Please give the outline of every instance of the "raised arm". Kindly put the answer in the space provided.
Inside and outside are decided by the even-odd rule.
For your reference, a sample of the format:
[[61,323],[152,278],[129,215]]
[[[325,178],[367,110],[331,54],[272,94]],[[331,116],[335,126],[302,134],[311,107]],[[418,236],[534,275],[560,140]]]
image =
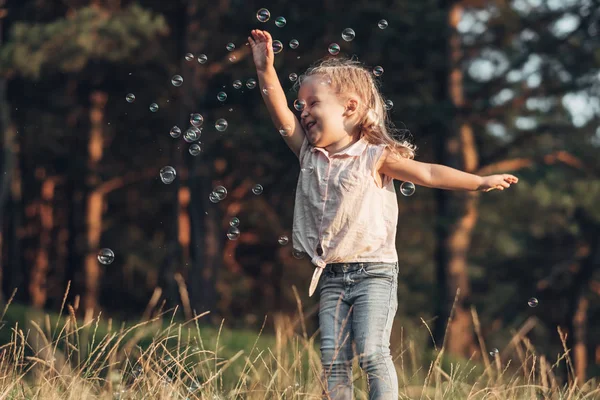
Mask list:
[[259,30],[253,30],[248,38],[251,47],[259,81],[259,86],[261,90],[261,94],[269,112],[273,123],[282,136],[289,147],[294,153],[298,157],[305,135],[302,125],[288,106],[286,97],[277,75],[274,65],[274,56],[272,46],[272,37],[268,32]]

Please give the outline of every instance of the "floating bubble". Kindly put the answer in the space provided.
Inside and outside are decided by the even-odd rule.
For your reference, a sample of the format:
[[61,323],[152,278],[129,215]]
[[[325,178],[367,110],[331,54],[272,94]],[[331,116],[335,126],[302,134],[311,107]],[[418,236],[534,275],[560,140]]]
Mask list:
[[284,245],[288,244],[289,240],[287,236],[283,235],[280,235],[278,239],[278,243],[283,246]]
[[193,113],[191,114],[190,115],[190,124],[196,127],[198,127],[202,125],[204,120],[202,115],[198,113]]
[[111,249],[107,248],[101,248],[97,256],[99,262],[104,265],[108,265],[112,263],[114,261],[114,257],[115,257],[114,253]]
[[494,357],[499,354],[499,350],[497,348],[493,348],[495,349],[492,349],[489,353],[491,357]]
[[393,101],[388,99],[384,103],[384,108],[389,111],[390,110],[392,109],[394,105]]
[[205,64],[206,63],[208,59],[206,55],[204,54],[200,54],[197,59],[198,63],[203,64]]
[[200,137],[201,132],[199,128],[195,127],[190,127],[185,132],[183,137],[185,142],[190,143],[197,141]]
[[291,135],[293,133],[293,129],[291,125],[284,125],[279,128],[279,132],[281,135],[282,136],[286,137]]
[[237,59],[238,58],[234,55],[231,56],[227,59],[231,62],[235,62]]
[[168,184],[172,183],[175,179],[176,175],[175,167],[174,169],[172,166],[166,166],[160,169],[160,177],[163,183]]
[[174,138],[178,138],[181,134],[181,129],[177,126],[173,126],[170,131],[170,136]]
[[215,124],[215,128],[220,132],[222,132],[226,130],[228,126],[228,124],[226,120],[222,118],[221,118],[217,120]]
[[258,184],[257,184],[252,188],[252,192],[256,195],[258,195],[262,194],[263,190],[263,189],[262,185]]
[[298,79],[298,75],[296,73],[293,73],[289,74],[289,79],[290,81],[294,82]]
[[183,79],[181,75],[174,75],[172,78],[171,82],[173,86],[178,87],[182,85],[183,83]]
[[295,39],[292,39],[289,43],[289,47],[293,49],[294,49],[298,48],[299,44],[299,41]]
[[275,25],[280,28],[284,27],[285,26],[287,21],[286,20],[283,16],[282,16],[275,18]]
[[314,170],[314,166],[310,165],[301,168],[301,172],[305,174],[311,174]]
[[233,51],[235,48],[235,44],[234,44],[230,42],[226,45],[226,49],[229,51]]
[[384,71],[383,67],[379,66],[377,66],[373,68],[373,74],[378,77],[382,75]]
[[301,259],[303,258],[305,253],[299,250],[295,249],[293,249],[292,252],[293,257],[297,259]]
[[213,203],[218,203],[220,201],[218,196],[213,192],[212,191],[209,195],[209,200]]
[[128,103],[132,103],[134,102],[136,97],[135,96],[133,93],[130,93],[126,95],[126,100]]
[[156,103],[152,103],[149,107],[150,111],[153,112],[157,112],[159,108],[159,107]]
[[415,192],[415,184],[409,181],[404,181],[400,186],[400,190],[403,195],[409,197],[407,196],[412,196]]
[[529,299],[528,302],[529,307],[534,308],[538,306],[539,302],[537,298],[533,297]]
[[200,154],[201,152],[201,148],[199,144],[195,143],[189,147],[189,152],[192,156],[196,156]]
[[241,80],[236,80],[233,82],[233,86],[235,89],[239,89],[242,88],[243,84],[242,84]]
[[330,54],[335,55],[339,54],[340,50],[340,46],[336,43],[333,43],[329,45],[328,50]]
[[352,41],[355,37],[355,32],[354,30],[350,28],[347,28],[343,30],[342,35],[343,40],[348,41]]
[[188,61],[192,61],[194,59],[194,55],[191,53],[187,53],[185,56],[185,60]]
[[217,99],[222,102],[226,101],[227,97],[227,94],[224,92],[219,92],[217,95]]
[[265,8],[260,8],[262,9],[259,9],[256,15],[256,18],[261,22],[267,22],[270,18],[270,14],[269,10]]
[[278,40],[274,40],[272,44],[273,53],[276,54],[280,53],[283,49],[283,45],[282,42]]
[[227,195],[227,191],[225,187],[223,186],[217,186],[213,191],[217,196],[219,200],[221,200],[225,199]]
[[387,20],[383,19],[378,22],[378,27],[383,30],[384,28],[385,30],[388,26],[388,24]]
[[240,234],[240,230],[236,227],[230,227],[228,231],[227,236],[229,240],[236,240],[239,238]]
[[257,84],[255,79],[251,78],[246,81],[246,87],[249,89],[253,89],[255,88]]
[[303,111],[306,105],[306,103],[304,100],[296,99],[294,102],[294,108],[298,111]]
[[233,217],[230,221],[230,223],[229,223],[231,227],[235,227],[239,226],[240,221],[237,217]]

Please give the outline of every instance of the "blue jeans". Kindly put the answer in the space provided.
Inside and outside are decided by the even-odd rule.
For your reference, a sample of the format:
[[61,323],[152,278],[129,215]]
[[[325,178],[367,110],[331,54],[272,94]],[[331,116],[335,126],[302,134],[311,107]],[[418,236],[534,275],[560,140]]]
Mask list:
[[328,393],[323,393],[324,398],[349,400],[353,399],[352,362],[354,356],[352,342],[354,341],[361,369],[367,374],[370,400],[398,399],[398,384],[396,372],[390,352],[390,338],[393,320],[397,309],[397,285],[398,263],[364,262],[327,264],[321,277],[319,322],[321,335],[321,360]]

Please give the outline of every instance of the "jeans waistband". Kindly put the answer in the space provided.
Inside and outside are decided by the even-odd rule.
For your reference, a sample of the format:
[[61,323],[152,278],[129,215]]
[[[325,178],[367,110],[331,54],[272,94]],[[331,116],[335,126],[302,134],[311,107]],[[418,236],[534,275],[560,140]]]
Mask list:
[[330,263],[326,265],[325,269],[328,269],[335,273],[350,272],[359,270],[370,265],[381,264],[388,264],[392,265],[396,263],[388,262],[351,262],[347,263]]

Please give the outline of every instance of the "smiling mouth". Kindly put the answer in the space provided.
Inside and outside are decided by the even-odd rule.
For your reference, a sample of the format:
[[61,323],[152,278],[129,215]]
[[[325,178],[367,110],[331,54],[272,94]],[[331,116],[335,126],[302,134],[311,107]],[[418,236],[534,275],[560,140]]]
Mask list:
[[315,124],[316,126],[316,122],[309,122],[311,123],[307,124],[307,131],[311,129]]

